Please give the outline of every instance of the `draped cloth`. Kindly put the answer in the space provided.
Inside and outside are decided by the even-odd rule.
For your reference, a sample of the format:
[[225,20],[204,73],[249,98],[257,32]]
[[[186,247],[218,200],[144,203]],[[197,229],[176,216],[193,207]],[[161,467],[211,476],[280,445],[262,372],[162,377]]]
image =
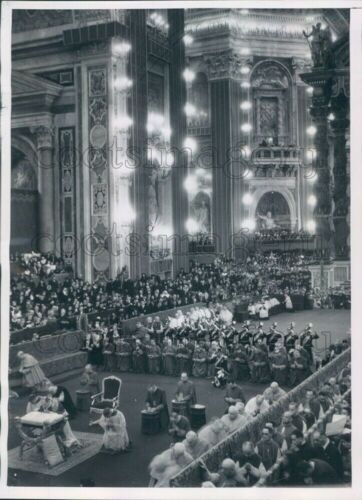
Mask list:
[[102,416],[100,420],[99,425],[104,429],[103,444],[104,448],[108,450],[116,451],[120,451],[124,450],[128,447],[129,443],[129,439],[126,426],[126,421],[123,413],[118,410],[114,410],[113,414],[109,417]]
[[19,370],[23,375],[23,385],[26,387],[33,388],[39,386],[44,385],[48,380],[40,366],[39,363],[32,355],[25,353],[22,358],[20,363]]
[[61,404],[67,412],[70,418],[72,418],[76,416],[77,410],[75,406],[71,396],[69,392],[65,387],[61,386],[57,386],[57,390],[53,396],[54,398],[58,399]]

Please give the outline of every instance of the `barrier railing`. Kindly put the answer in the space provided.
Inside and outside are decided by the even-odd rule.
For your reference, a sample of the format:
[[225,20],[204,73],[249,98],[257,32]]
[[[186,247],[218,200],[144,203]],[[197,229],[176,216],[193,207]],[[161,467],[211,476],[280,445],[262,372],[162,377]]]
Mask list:
[[316,390],[329,378],[338,374],[345,365],[349,362],[351,354],[351,348],[349,348],[325,366],[318,371],[314,373],[304,381],[281,398],[270,407],[240,429],[230,435],[196,460],[171,479],[170,483],[171,487],[186,487],[199,486],[201,481],[201,475],[200,460],[202,460],[209,470],[217,470],[224,458],[234,456],[241,447],[242,443],[246,441],[258,442],[262,429],[267,422],[271,421],[275,422],[280,420],[283,414],[288,408],[290,402],[297,402],[304,395],[306,390]]

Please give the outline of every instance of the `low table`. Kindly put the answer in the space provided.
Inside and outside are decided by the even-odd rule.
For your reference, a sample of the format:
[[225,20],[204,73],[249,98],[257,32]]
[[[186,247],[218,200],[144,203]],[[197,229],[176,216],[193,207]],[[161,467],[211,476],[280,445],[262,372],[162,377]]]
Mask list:
[[142,426],[141,430],[143,434],[153,435],[159,433],[161,429],[161,424],[160,411],[153,411],[141,410],[142,422]]

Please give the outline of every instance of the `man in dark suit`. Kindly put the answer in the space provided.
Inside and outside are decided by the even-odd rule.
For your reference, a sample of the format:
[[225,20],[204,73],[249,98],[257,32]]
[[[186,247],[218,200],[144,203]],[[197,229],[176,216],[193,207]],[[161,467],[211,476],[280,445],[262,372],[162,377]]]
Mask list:
[[301,461],[297,466],[297,472],[298,474],[306,485],[325,485],[329,486],[340,482],[339,478],[333,467],[326,462],[322,460],[313,458],[313,459],[306,461]]
[[342,457],[337,447],[325,434],[315,431],[312,436],[312,443],[313,457],[320,459],[328,463],[336,472],[342,480],[344,474]]
[[169,421],[169,413],[166,396],[166,392],[155,384],[153,384],[147,389],[146,402],[146,406],[154,411],[160,411],[161,427],[163,428],[167,428]]

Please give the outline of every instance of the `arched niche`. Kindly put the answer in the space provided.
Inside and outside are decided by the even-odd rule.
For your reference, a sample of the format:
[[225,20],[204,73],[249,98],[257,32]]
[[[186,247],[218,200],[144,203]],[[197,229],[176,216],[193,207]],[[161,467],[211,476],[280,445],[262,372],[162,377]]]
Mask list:
[[272,139],[274,144],[283,145],[287,145],[291,143],[292,131],[292,101],[291,97],[292,85],[292,78],[287,68],[280,62],[270,59],[259,62],[254,68],[250,76],[253,117],[254,143],[256,145]]
[[297,218],[297,213],[295,200],[293,195],[288,188],[273,187],[272,189],[269,187],[258,188],[253,194],[253,201],[250,207],[250,215],[258,224],[257,215],[258,214],[266,217],[268,211],[270,211],[272,217],[275,221],[276,225],[294,230],[296,226]]
[[38,251],[38,205],[39,199],[37,173],[34,151],[31,146],[25,141],[22,142],[18,140],[17,145],[21,144],[21,149],[15,146],[12,140],[11,168],[11,226],[10,253],[18,252],[33,251]]
[[206,127],[210,126],[209,92],[209,86],[206,74],[203,72],[197,72],[193,81],[188,90],[188,95],[187,100],[196,110],[195,114],[188,116],[188,127]]

